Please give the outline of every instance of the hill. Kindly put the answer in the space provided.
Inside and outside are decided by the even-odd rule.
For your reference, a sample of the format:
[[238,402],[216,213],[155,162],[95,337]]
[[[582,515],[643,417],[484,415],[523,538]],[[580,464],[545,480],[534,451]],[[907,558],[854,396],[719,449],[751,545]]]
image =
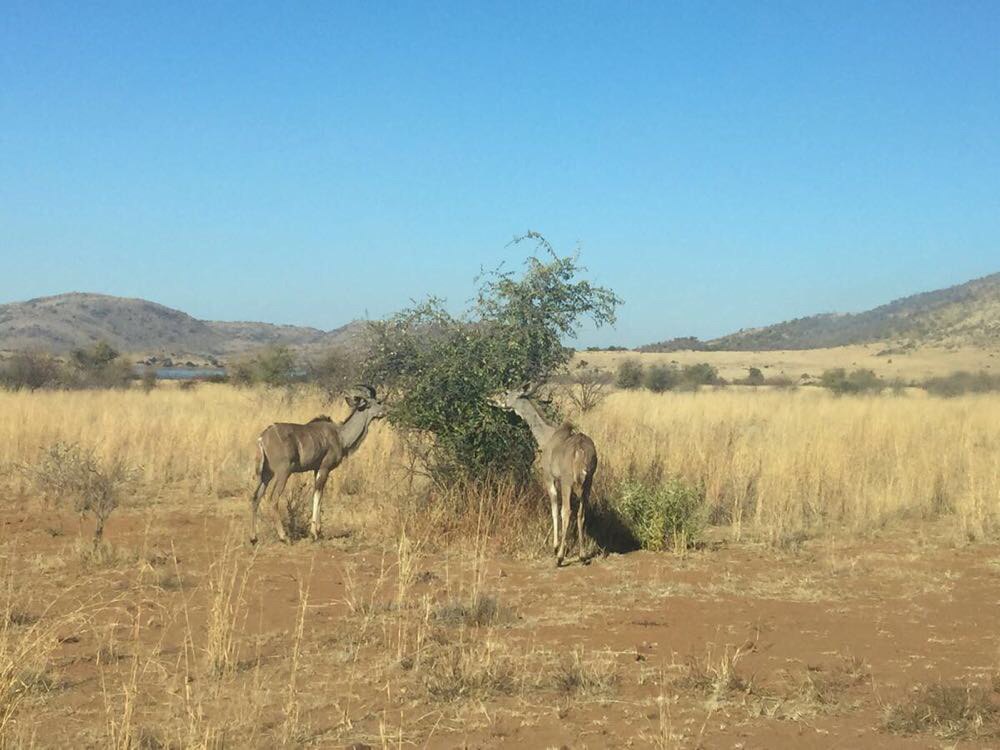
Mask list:
[[199,320],[183,312],[146,300],[85,293],[70,293],[0,305],[0,350],[14,351],[27,349],[62,353],[103,340],[122,351],[180,356],[215,357],[232,355],[269,345],[279,344],[299,348],[314,348],[356,345],[360,339],[363,323],[356,321],[330,332],[314,328],[253,322],[223,322]]
[[742,351],[814,349],[883,342],[887,348],[910,349],[923,346],[1000,348],[1000,272],[955,286],[905,297],[864,312],[853,314],[821,314],[792,320],[761,328],[746,329],[708,341],[702,341],[689,337],[664,341],[640,347],[640,351],[675,351],[685,349],[712,351]]

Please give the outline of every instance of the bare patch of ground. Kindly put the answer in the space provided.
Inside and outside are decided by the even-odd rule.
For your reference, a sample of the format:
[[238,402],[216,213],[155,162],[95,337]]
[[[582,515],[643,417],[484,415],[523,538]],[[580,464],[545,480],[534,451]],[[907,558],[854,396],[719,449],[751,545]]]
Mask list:
[[157,748],[222,747],[498,747],[911,748],[1000,745],[997,613],[1000,546],[934,544],[933,525],[916,534],[909,527],[868,541],[806,542],[792,554],[750,545],[712,544],[686,557],[638,552],[556,569],[547,557],[525,560],[467,551],[425,554],[422,540],[404,537],[384,546],[352,532],[348,514],[333,509],[328,528],[345,530],[317,543],[247,545],[244,503],[171,495],[142,510],[120,511],[105,530],[107,547],[95,552],[76,519],[25,501],[0,519],[3,590],[0,626],[0,746]]

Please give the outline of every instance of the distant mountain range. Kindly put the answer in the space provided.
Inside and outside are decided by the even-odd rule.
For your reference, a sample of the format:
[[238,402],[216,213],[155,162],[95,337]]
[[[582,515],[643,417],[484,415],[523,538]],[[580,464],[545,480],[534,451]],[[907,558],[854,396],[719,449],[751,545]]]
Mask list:
[[199,320],[183,312],[146,300],[85,293],[70,293],[0,305],[0,351],[34,350],[63,353],[104,340],[122,352],[193,358],[223,357],[278,344],[298,348],[352,347],[360,343],[363,333],[364,323],[356,321],[330,331],[307,327],[251,322],[223,322]]
[[761,328],[747,329],[706,341],[691,337],[672,339],[640,347],[641,351],[711,350],[730,351],[810,349],[883,342],[886,346],[903,349],[924,346],[1000,348],[1000,272],[955,286],[905,297],[864,312],[853,314],[821,314],[792,320]]
[[[286,345],[297,349],[354,348],[364,345],[364,322],[356,321],[329,331],[308,327],[252,322],[201,321],[183,312],[146,300],[85,293],[71,293],[0,305],[0,351],[34,350],[63,353],[104,340],[123,352],[175,358],[223,358],[271,345]],[[639,347],[641,351],[711,350],[739,351],[825,348],[856,344],[881,343],[888,349],[904,349],[922,346],[967,347],[1000,349],[1000,272],[953,287],[909,296],[858,314],[818,314],[760,328],[746,329],[705,342],[688,336]]]

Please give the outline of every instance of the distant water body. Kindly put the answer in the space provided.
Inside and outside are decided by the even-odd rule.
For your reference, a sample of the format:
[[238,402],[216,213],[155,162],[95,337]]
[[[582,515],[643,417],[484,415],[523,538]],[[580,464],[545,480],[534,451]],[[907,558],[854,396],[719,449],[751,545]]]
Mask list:
[[226,376],[226,370],[219,368],[199,368],[177,367],[161,367],[156,369],[156,373],[157,379],[168,380],[184,380]]

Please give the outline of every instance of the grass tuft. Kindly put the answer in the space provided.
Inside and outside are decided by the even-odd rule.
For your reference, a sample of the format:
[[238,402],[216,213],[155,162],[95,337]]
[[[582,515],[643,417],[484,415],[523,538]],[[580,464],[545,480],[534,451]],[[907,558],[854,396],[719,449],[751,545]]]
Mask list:
[[612,693],[620,680],[616,664],[611,654],[586,655],[582,649],[576,648],[573,652],[565,654],[560,658],[551,675],[551,681],[554,688],[561,694],[575,696],[604,697]]
[[1000,702],[994,684],[989,689],[971,685],[934,683],[920,688],[904,702],[891,707],[886,715],[885,728],[890,732],[907,735],[921,733],[930,733],[942,738],[951,740],[1000,737]]
[[517,618],[513,610],[500,604],[494,596],[479,594],[471,602],[451,601],[439,606],[433,613],[433,618],[440,623],[448,625],[461,625],[474,628],[495,626],[508,624]]

